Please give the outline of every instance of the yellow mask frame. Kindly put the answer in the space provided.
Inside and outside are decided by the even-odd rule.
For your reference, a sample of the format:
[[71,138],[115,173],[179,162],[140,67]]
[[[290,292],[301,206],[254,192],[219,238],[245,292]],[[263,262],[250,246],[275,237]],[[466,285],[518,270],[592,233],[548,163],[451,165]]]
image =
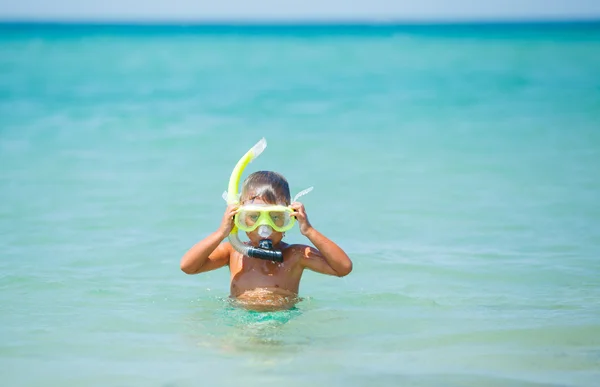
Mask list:
[[277,232],[284,232],[290,230],[295,224],[295,217],[289,215],[295,211],[291,207],[280,205],[251,204],[242,206],[238,209],[234,218],[234,223],[239,230],[246,232],[252,232],[262,225],[267,225]]

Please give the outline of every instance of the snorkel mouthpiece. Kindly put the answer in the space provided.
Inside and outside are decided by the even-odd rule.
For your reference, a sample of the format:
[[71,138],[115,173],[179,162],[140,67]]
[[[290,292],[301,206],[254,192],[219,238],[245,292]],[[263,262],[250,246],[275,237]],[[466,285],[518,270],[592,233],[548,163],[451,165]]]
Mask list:
[[283,262],[283,255],[281,251],[273,250],[273,244],[271,239],[267,239],[272,235],[273,230],[270,226],[266,225],[261,225],[258,229],[258,234],[262,238],[258,244],[258,249],[251,253],[257,255],[249,255],[256,258],[265,259],[274,261],[279,262]]
[[272,241],[269,239],[263,239],[259,241],[258,247],[262,249],[268,250],[272,250],[273,248]]

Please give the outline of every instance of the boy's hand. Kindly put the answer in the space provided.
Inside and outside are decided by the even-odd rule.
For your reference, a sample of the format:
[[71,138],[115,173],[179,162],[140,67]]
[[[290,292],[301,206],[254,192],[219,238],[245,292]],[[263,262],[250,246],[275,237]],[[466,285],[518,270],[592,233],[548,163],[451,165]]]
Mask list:
[[239,207],[239,204],[229,204],[226,209],[223,217],[222,222],[219,228],[220,232],[223,234],[223,238],[229,235],[234,226],[234,222],[233,218],[235,214]]
[[312,228],[312,226],[309,221],[303,204],[299,202],[295,202],[291,204],[291,208],[295,211],[289,215],[296,217],[299,224],[300,230],[302,235],[306,235]]

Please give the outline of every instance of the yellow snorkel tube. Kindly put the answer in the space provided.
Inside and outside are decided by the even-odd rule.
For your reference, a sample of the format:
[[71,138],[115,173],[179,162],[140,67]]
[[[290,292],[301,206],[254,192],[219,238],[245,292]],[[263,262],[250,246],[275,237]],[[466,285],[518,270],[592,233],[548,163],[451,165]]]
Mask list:
[[[233,170],[230,176],[227,193],[227,204],[239,204],[239,185],[243,172],[248,164],[256,158],[263,152],[267,145],[266,140],[263,138],[240,158]],[[231,244],[234,249],[244,255],[251,257],[269,260],[279,262],[283,262],[283,255],[281,251],[272,250],[262,247],[255,247],[247,245],[240,241],[238,234],[238,227],[234,226],[228,237]]]

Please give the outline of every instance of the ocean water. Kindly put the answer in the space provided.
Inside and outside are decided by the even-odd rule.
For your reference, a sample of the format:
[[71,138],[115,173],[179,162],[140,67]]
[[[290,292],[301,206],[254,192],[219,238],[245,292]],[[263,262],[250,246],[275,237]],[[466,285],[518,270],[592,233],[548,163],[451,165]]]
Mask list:
[[[0,370],[2,386],[283,386],[597,386],[600,380],[600,33],[599,24],[395,26],[114,26],[1,24],[0,29]],[[221,197],[237,158],[264,136],[269,147],[245,172],[271,168],[288,177],[293,193],[313,185],[315,190],[303,198],[312,225],[342,246],[354,261],[354,271],[343,279],[305,272],[297,310],[264,314],[239,310],[228,304],[228,269],[188,277],[179,270],[179,259],[188,248],[218,227],[225,205]],[[285,237],[290,242],[309,243],[295,229]]]

